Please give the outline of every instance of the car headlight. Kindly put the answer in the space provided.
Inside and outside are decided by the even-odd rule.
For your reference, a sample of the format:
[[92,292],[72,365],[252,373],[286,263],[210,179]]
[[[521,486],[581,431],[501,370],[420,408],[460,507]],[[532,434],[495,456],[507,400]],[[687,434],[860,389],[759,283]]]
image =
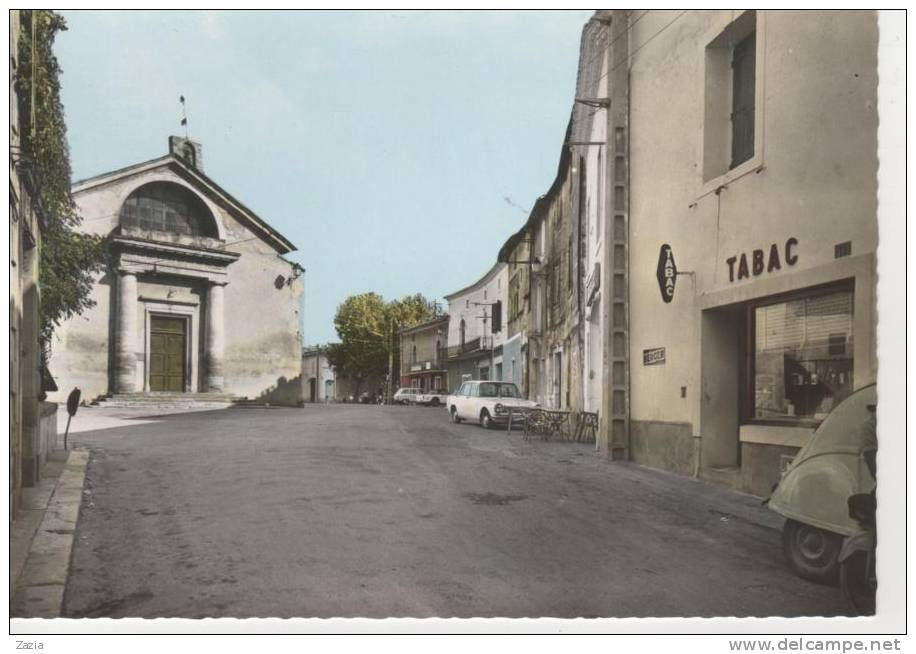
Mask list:
[[494,406],[494,410],[496,414],[503,414],[508,413],[507,409],[502,404],[498,403]]

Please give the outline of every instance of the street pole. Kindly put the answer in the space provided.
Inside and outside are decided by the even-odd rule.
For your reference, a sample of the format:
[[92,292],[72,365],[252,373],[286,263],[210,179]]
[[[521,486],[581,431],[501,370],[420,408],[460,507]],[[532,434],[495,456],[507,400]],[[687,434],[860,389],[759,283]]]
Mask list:
[[389,336],[388,359],[388,370],[387,393],[387,402],[390,406],[392,402],[393,360],[394,324],[392,320],[389,324]]

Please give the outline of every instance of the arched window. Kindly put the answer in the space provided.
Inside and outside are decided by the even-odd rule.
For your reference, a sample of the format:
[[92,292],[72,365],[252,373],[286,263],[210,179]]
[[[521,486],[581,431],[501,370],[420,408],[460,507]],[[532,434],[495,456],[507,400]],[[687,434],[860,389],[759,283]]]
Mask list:
[[200,198],[181,185],[165,182],[154,182],[142,186],[132,192],[123,205],[120,212],[120,222],[122,226],[154,231],[168,232],[196,236],[218,237],[215,221],[210,211]]

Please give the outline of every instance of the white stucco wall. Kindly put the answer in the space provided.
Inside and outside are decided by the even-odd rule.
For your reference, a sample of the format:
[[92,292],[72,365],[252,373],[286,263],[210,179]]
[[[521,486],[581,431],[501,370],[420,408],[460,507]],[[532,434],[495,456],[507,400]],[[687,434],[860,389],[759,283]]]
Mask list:
[[[498,263],[486,275],[470,286],[447,296],[449,320],[448,347],[460,345],[460,325],[463,318],[466,325],[465,342],[482,336],[493,337],[493,346],[497,347],[505,343],[508,326],[508,269],[506,264]],[[474,306],[473,302],[490,303],[502,301],[502,329],[495,335],[491,331],[492,306]],[[486,332],[481,317],[485,312],[488,317]]]
[[[738,14],[731,11],[689,11],[664,31],[659,32],[678,12],[653,11],[633,27],[632,41],[638,44],[658,35],[632,59],[630,98],[631,245],[630,249],[631,417],[636,420],[691,422],[698,429],[702,396],[701,310],[850,277],[856,279],[855,386],[873,380],[877,361],[874,355],[873,258],[877,243],[876,198],[876,88],[877,20],[873,12],[758,12],[758,110],[761,123],[755,144],[757,161],[744,175],[732,180],[716,195],[702,178],[706,43]],[[783,251],[788,238],[797,238],[797,263],[772,272],[730,282],[727,258],[776,245]],[[663,304],[655,275],[661,244],[671,245],[678,269],[693,275],[678,277],[674,301]],[[668,358],[664,365],[642,366],[642,350],[665,346]],[[852,256],[835,260],[834,244],[852,241]]]

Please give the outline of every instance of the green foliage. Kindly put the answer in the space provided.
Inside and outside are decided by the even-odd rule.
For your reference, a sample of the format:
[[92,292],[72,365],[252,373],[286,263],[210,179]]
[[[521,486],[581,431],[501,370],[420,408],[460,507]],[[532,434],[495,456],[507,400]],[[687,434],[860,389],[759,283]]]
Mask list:
[[387,308],[389,318],[400,328],[410,327],[442,315],[441,307],[437,302],[428,300],[420,293],[390,302]]
[[[22,162],[29,172],[35,186],[46,224],[42,232],[39,266],[40,302],[40,339],[46,353],[54,329],[63,320],[81,312],[95,303],[89,298],[94,273],[101,269],[102,247],[99,237],[75,232],[81,222],[70,192],[71,172],[63,105],[60,98],[60,67],[53,53],[53,44],[57,33],[66,29],[65,19],[51,10],[22,10],[21,15],[18,66],[16,85],[19,98],[19,128],[22,146]],[[35,35],[33,64],[33,29]],[[34,112],[31,104],[34,89]]]
[[348,297],[338,308],[334,319],[335,327],[341,342],[328,347],[328,358],[339,374],[358,380],[363,380],[373,375],[380,376],[387,374],[389,353],[394,354],[397,365],[398,343],[397,330],[419,324],[442,314],[441,308],[436,302],[428,300],[419,293],[386,303],[380,295],[369,292]]
[[349,297],[339,306],[334,319],[335,327],[341,342],[330,347],[328,353],[328,361],[334,366],[338,373],[356,380],[363,380],[375,373],[383,374],[387,370],[388,340],[386,306],[382,297],[374,293],[364,293]]

